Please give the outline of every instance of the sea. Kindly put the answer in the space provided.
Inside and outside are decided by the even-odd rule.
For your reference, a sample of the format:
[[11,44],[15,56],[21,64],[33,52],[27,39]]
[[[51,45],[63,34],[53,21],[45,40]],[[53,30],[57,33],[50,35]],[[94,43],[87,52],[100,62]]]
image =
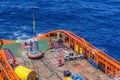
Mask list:
[[32,15],[33,11],[34,13],[35,20],[36,26],[36,30],[37,36],[48,32],[54,30],[64,29],[65,30],[71,31],[77,35],[83,38],[90,43],[108,54],[117,60],[120,61],[120,0],[0,0],[0,39],[15,40],[24,40],[32,37],[32,20],[33,22]]

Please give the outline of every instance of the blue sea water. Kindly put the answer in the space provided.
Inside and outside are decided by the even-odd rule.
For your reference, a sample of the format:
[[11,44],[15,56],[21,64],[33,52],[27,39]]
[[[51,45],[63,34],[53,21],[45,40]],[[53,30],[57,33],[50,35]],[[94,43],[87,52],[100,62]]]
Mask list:
[[15,39],[13,40],[20,39],[26,39],[32,37],[32,8],[34,7],[35,18],[36,22],[36,30],[38,35],[42,34],[49,31],[58,29],[62,29],[71,31],[76,34],[82,37],[89,42],[100,49],[119,61],[120,61],[120,0],[0,0],[0,39]]

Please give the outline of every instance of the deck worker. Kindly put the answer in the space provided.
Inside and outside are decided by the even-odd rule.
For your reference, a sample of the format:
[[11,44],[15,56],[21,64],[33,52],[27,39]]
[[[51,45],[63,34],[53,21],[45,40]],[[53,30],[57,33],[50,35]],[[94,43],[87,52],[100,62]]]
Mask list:
[[61,56],[59,56],[58,61],[58,67],[62,66],[62,60]]
[[12,64],[14,68],[16,65],[16,60],[13,56],[12,60]]

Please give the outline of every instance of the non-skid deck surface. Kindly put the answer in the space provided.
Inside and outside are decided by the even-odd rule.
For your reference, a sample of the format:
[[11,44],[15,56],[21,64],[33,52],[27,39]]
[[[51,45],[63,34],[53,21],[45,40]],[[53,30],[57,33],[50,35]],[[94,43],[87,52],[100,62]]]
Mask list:
[[[2,49],[9,49],[11,53],[14,57],[21,57],[23,53],[27,53],[25,52],[30,50],[28,49],[26,49],[22,48],[21,43],[23,42],[17,42],[19,43],[7,44],[2,46]],[[48,39],[47,38],[45,39],[39,40],[38,42],[39,46],[39,50],[42,51],[46,51],[48,48]]]
[[[58,67],[58,62],[57,64],[58,58],[58,56],[62,55],[64,53],[60,52],[48,52],[50,51],[46,52],[45,57],[42,59],[35,60],[31,60],[31,61],[33,65],[32,64],[32,69],[36,71],[39,78],[41,78],[38,80],[62,80],[63,78],[63,74],[64,70],[69,70],[73,73],[71,74],[78,74],[84,78],[84,80],[100,80],[100,75],[104,75],[104,73],[99,70],[95,68],[90,64],[89,63],[89,62],[84,59],[82,60],[77,60],[64,62],[63,60],[64,65],[62,67]],[[107,79],[109,80],[108,77]]]

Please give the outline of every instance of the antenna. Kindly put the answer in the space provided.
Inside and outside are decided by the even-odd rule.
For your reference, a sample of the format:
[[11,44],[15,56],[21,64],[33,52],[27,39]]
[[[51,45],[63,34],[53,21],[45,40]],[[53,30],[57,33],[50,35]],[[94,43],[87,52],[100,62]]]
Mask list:
[[33,24],[33,37],[36,36],[36,30],[35,21],[34,10],[34,6],[32,12]]

